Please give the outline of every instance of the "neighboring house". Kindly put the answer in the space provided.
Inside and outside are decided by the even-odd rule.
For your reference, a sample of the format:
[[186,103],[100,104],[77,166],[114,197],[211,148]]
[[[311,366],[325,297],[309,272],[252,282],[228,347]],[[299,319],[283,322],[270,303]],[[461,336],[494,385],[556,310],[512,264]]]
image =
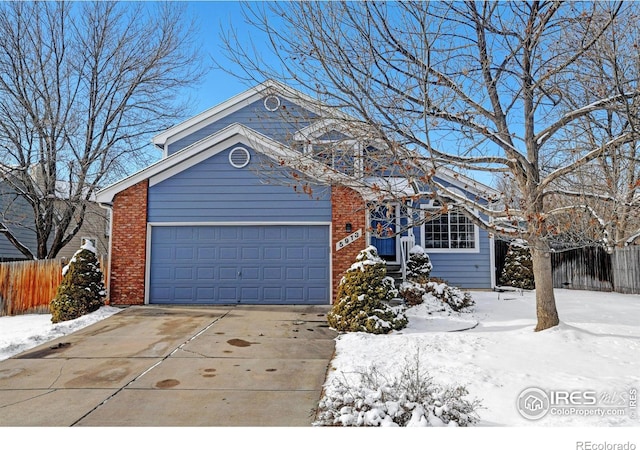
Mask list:
[[[17,194],[13,188],[5,181],[0,179],[0,226],[5,225],[18,240],[35,254],[37,245],[33,214],[33,209],[23,197]],[[70,259],[86,240],[91,240],[99,256],[106,256],[108,251],[109,217],[109,211],[94,202],[90,202],[85,213],[82,227],[73,239],[64,247],[60,251],[56,257]],[[29,259],[19,251],[7,238],[5,234],[0,233],[0,262],[7,261],[25,260]]]
[[[31,207],[25,199],[17,194],[6,181],[0,179],[0,227],[6,227],[16,238],[20,242],[29,249],[35,249],[36,245],[36,234],[33,228],[33,211]],[[0,262],[22,260],[28,259],[7,239],[6,234],[0,233]]]
[[[416,243],[426,248],[435,267],[431,275],[444,278],[453,285],[468,288],[493,288],[493,240],[461,214],[451,211],[424,225],[409,228],[400,204],[376,203],[370,190],[357,183],[352,187],[344,187],[358,172],[355,164],[332,171],[325,170],[334,160],[322,151],[325,141],[344,137],[343,131],[331,129],[331,123],[322,120],[316,101],[270,80],[159,134],[152,141],[164,154],[158,162],[98,192],[97,202],[112,208],[112,231],[110,247],[110,300],[112,304],[328,304],[333,301],[342,273],[353,263],[358,252],[372,243],[392,267],[401,268],[408,249]],[[439,180],[459,188],[461,195],[478,196],[467,178],[444,172]],[[318,183],[294,185],[296,172],[314,176]],[[438,209],[439,205],[423,201],[419,210]],[[304,154],[312,155],[304,165],[291,163]],[[401,231],[396,234],[371,232],[381,228]],[[334,183],[336,177],[344,182]]]
[[80,230],[68,244],[58,253],[57,257],[69,260],[80,248],[86,241],[90,241],[96,250],[98,256],[107,256],[109,247],[109,230],[110,232],[109,210],[101,207],[96,202],[90,202],[84,214],[83,224]]

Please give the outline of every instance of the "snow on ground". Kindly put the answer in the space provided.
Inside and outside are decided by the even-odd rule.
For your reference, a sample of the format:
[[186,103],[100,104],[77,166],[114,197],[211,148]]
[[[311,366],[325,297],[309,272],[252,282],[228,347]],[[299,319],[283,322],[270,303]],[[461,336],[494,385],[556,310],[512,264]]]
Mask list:
[[0,317],[0,361],[49,341],[68,334],[104,319],[122,310],[121,309],[109,306],[104,306],[96,311],[73,320],[52,324],[51,319],[51,314],[30,314],[15,316],[6,316]]
[[[557,304],[561,320],[560,326],[538,333],[533,331],[535,324],[535,300],[533,292],[472,292],[476,305],[472,313],[434,312],[433,304],[424,304],[408,310],[409,324],[406,329],[386,335],[351,333],[341,335],[337,340],[337,350],[327,382],[328,390],[334,377],[357,378],[356,374],[374,365],[393,376],[406,361],[413,361],[418,353],[422,365],[439,385],[467,385],[470,399],[476,398],[482,401],[479,426],[568,426],[573,427],[640,426],[640,407],[629,408],[630,389],[640,389],[640,296],[582,291],[556,290]],[[120,308],[106,307],[76,320],[53,325],[48,314],[0,318],[0,360],[81,328],[118,312]],[[540,420],[532,421],[521,416],[516,407],[518,397],[523,390],[534,387],[549,392],[574,392],[576,402],[588,402],[596,395],[597,408],[581,409],[581,413],[565,409],[563,414],[549,413]],[[583,414],[598,408],[605,412],[600,416]]]
[[[327,385],[330,390],[334,378],[355,380],[372,365],[393,377],[407,361],[411,364],[419,354],[422,369],[426,369],[439,385],[466,385],[470,399],[480,399],[484,408],[479,411],[480,426],[640,426],[640,407],[629,408],[629,397],[640,388],[640,296],[582,291],[556,290],[556,297],[561,325],[545,331],[535,333],[535,292],[472,292],[476,305],[473,313],[426,313],[427,307],[420,305],[408,311],[409,324],[406,329],[382,336],[363,333],[342,334],[337,340],[337,348]],[[533,386],[552,396],[551,391],[574,393],[572,401],[559,400],[550,406],[548,414],[539,420],[528,420],[521,415],[516,407],[520,393]],[[478,326],[464,331],[452,332],[447,330],[470,328],[477,320]]]

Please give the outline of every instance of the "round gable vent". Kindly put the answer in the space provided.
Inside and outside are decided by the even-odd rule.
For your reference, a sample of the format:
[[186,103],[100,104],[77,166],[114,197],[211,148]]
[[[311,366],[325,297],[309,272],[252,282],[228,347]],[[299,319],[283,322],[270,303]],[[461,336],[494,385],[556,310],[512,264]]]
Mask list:
[[229,161],[232,166],[236,168],[242,168],[248,165],[250,159],[250,155],[249,151],[245,148],[241,147],[237,147],[232,149],[229,153]]
[[273,95],[270,95],[264,99],[264,107],[269,111],[277,111],[280,106],[280,100],[277,96]]

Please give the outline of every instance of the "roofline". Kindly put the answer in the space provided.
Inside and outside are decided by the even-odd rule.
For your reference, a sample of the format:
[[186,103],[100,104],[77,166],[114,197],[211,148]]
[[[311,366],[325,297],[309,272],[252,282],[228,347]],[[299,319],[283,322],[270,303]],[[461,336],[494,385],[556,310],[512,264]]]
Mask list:
[[[212,156],[235,144],[240,143],[247,145],[257,152],[273,158],[278,158],[295,169],[296,164],[288,164],[300,159],[300,153],[256,131],[241,124],[235,123],[157,162],[103,189],[96,193],[97,202],[103,204],[112,204],[115,195],[134,185],[167,171],[193,158],[193,165],[200,161],[203,152],[212,148],[217,149],[206,157]],[[321,163],[306,159],[304,166],[308,171],[307,175],[323,182],[329,182],[336,181],[344,183],[348,181],[348,176],[341,174],[331,174],[322,170]],[[188,163],[185,167],[191,167]]]
[[489,201],[489,197],[500,197],[502,194],[494,188],[467,176],[454,171],[454,170],[444,167],[438,167],[436,170],[436,176],[440,177],[453,184],[466,190],[482,196]]
[[212,122],[220,119],[233,112],[233,108],[243,103],[249,103],[255,101],[266,92],[270,90],[282,96],[295,103],[304,103],[304,106],[314,112],[319,114],[328,107],[312,97],[275,80],[270,79],[241,93],[234,96],[229,99],[190,118],[160,133],[152,138],[152,142],[156,147],[164,150],[166,146],[172,138],[189,130],[198,129],[202,128]]
[[238,123],[234,123],[216,133],[196,142],[181,150],[154,163],[115,183],[104,188],[97,192],[96,197],[99,203],[111,203],[115,195],[140,182],[150,178],[196,155],[205,149],[211,147],[228,140],[238,135],[246,137],[249,132],[253,134],[259,134]]

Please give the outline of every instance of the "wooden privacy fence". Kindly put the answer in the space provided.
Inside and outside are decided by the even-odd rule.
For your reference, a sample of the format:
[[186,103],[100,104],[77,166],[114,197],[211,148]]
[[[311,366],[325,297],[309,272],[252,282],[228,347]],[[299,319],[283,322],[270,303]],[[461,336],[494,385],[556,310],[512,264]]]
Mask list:
[[640,294],[640,246],[633,246],[619,249],[616,249],[612,255],[613,277],[614,288],[616,292],[631,294]]
[[602,291],[613,291],[628,294],[640,294],[640,246],[630,246],[622,248],[615,248],[611,254],[600,248],[584,248],[558,253],[552,255],[554,287]]
[[552,260],[554,287],[598,291],[613,291],[613,271],[611,255],[607,253],[604,249],[596,247],[583,248],[565,251],[551,254]]
[[[615,248],[612,254],[607,253],[604,249],[597,247],[587,247],[551,254],[553,271],[553,279],[554,287],[559,288],[600,291],[613,291],[628,294],[640,294],[640,245],[621,248]],[[499,280],[508,246],[508,242],[496,240],[495,247],[496,280]]]
[[[49,313],[49,302],[54,298],[58,287],[62,280],[62,271],[63,263],[59,260],[39,260],[35,261],[5,262],[0,264],[0,316],[33,313]],[[106,275],[106,269],[107,258],[101,257],[99,261],[107,284]]]

